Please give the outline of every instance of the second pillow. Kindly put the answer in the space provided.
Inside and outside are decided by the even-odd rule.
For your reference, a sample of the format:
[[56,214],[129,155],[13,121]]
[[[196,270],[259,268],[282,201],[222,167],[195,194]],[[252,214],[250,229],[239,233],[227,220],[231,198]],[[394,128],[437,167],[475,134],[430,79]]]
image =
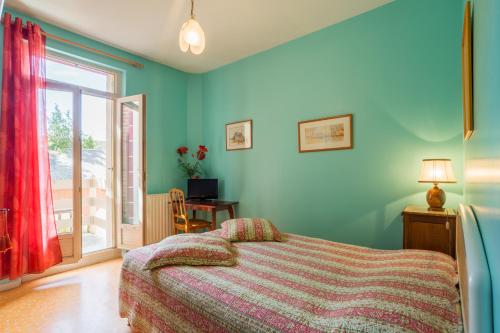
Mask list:
[[281,241],[281,235],[274,225],[266,219],[262,218],[241,218],[235,219],[228,220],[222,223],[222,229],[221,236],[231,241]]

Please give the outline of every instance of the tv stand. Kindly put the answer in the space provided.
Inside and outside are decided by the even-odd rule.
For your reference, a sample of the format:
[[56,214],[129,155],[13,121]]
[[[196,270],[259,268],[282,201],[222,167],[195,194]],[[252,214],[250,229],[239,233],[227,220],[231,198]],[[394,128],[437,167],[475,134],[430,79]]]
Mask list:
[[211,202],[220,201],[217,199],[209,199],[197,198],[193,198],[191,199],[187,199],[186,203],[187,202],[200,203],[200,202],[202,203],[207,202]]

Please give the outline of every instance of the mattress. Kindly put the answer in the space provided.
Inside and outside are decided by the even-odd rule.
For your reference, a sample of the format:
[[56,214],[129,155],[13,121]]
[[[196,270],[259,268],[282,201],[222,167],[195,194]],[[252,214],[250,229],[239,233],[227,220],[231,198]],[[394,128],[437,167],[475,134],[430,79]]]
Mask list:
[[284,242],[249,242],[233,243],[238,259],[237,265],[230,267],[204,266],[170,266],[151,271],[142,270],[144,262],[157,245],[152,245],[130,251],[125,255],[121,273],[119,300],[121,316],[128,319],[132,328],[139,332],[366,332],[462,332],[462,324],[458,301],[456,263],[451,257],[437,252],[414,250],[377,250],[286,233]]

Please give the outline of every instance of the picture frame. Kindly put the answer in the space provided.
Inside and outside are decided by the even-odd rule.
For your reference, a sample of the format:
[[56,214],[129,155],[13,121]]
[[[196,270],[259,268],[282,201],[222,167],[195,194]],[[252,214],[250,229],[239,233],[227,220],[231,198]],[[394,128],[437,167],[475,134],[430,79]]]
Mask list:
[[344,114],[346,115],[341,115],[317,119],[298,122],[298,148],[300,153],[311,152],[352,149],[353,147],[353,129],[352,114]]
[[253,128],[253,124],[252,120],[245,120],[236,122],[225,124],[226,134],[226,151],[238,150],[251,149],[253,146],[253,139],[252,134]]
[[462,92],[463,104],[464,140],[468,140],[472,135],[474,131],[473,106],[473,94],[472,61],[472,43],[471,20],[471,6],[470,1],[467,1],[465,5],[463,30],[462,41]]

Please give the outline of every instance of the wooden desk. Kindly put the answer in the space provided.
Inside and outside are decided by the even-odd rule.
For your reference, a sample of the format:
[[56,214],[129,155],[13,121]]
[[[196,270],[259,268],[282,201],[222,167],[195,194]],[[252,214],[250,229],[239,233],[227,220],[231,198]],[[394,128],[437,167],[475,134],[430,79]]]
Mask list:
[[211,213],[211,230],[216,230],[216,212],[221,211],[227,210],[229,214],[230,219],[234,219],[234,210],[233,206],[239,203],[236,201],[231,201],[209,200],[186,200],[185,204],[187,210],[193,210],[193,218],[196,219],[196,211],[203,211]]

